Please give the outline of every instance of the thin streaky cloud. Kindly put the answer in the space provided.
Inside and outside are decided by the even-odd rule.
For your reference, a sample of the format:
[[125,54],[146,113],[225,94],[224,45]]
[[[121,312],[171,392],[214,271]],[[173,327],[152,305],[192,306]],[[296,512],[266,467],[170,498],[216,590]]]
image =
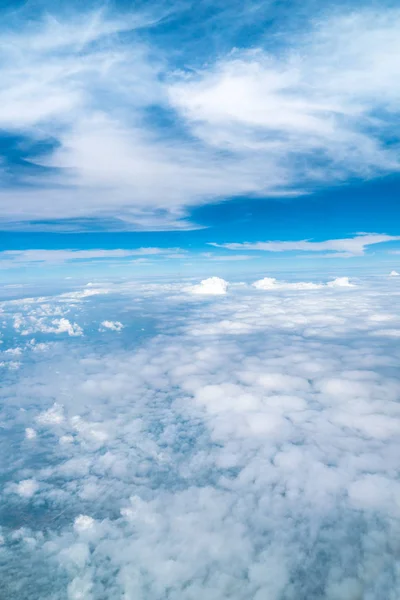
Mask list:
[[[298,251],[313,252],[330,251],[335,258],[345,258],[364,255],[366,250],[369,246],[386,242],[399,241],[400,236],[394,236],[383,234],[371,234],[363,233],[350,238],[335,239],[322,241],[301,240],[299,241],[270,241],[250,243],[249,242],[220,244],[216,243],[209,243],[215,247],[224,248],[230,250],[236,250],[272,252],[279,252]],[[324,258],[330,254],[323,254]]]
[[176,248],[143,247],[134,249],[111,249],[71,250],[39,249],[5,251],[0,252],[0,269],[5,265],[13,267],[19,264],[44,263],[55,263],[57,264],[75,261],[87,261],[107,259],[123,259],[136,256],[167,256],[171,259],[175,254],[178,256],[186,256],[186,252],[182,249]]

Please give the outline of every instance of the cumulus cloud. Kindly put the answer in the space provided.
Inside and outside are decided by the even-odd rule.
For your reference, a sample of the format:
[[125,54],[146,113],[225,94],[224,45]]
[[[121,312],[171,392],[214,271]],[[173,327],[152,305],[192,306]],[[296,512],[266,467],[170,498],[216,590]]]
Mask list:
[[400,236],[392,236],[384,234],[373,234],[361,233],[351,238],[334,239],[319,242],[307,240],[293,241],[272,241],[249,243],[250,242],[236,243],[228,243],[222,244],[212,243],[213,246],[226,248],[230,250],[249,250],[273,252],[304,251],[313,252],[330,251],[332,256],[346,258],[352,256],[363,256],[367,247],[385,242],[396,241],[400,240]]
[[17,348],[10,348],[5,351],[5,354],[13,355],[14,356],[20,356],[22,353],[22,349],[19,347],[15,347]]
[[276,278],[266,277],[262,279],[257,281],[252,284],[256,289],[269,290],[278,289],[296,289],[303,290],[316,289],[320,289],[324,285],[310,282],[292,282],[278,281]]
[[399,273],[397,271],[393,270],[392,270],[389,275],[391,277],[395,277],[399,276]]
[[56,319],[51,322],[54,327],[48,327],[41,330],[47,333],[68,333],[69,336],[79,336],[83,335],[82,329],[79,325],[75,323],[71,323],[65,317],[60,319]]
[[17,484],[15,488],[15,492],[22,497],[28,499],[32,497],[38,490],[39,486],[38,482],[33,479],[28,479],[22,481]]
[[256,289],[265,290],[318,290],[327,286],[331,288],[340,287],[356,287],[350,282],[348,277],[339,277],[325,284],[321,283],[305,282],[290,282],[277,280],[276,278],[266,277],[264,279],[258,280],[252,284]]
[[113,321],[105,320],[106,321],[102,321],[100,329],[101,330],[107,329],[119,332],[120,331],[122,330],[124,326],[121,322],[117,321]]
[[36,431],[32,428],[29,427],[25,429],[25,434],[26,438],[31,440],[36,438],[37,436]]
[[[394,308],[397,295],[386,280],[360,281],[356,294],[344,294],[328,285],[299,294],[295,287],[263,295],[251,286],[233,286],[224,302],[212,297],[206,306],[163,286],[143,303],[154,302],[163,313],[162,323],[139,344],[114,336],[112,352],[94,334],[83,346],[73,336],[64,339],[50,356],[39,354],[2,388],[2,424],[7,427],[8,445],[0,447],[5,481],[1,499],[7,515],[1,531],[9,569],[2,569],[2,584],[9,597],[42,597],[46,585],[57,598],[143,597],[180,599],[207,598],[269,599],[296,598],[353,599],[360,595],[396,600],[400,583],[393,552],[398,536],[398,448],[400,436],[398,344],[391,332],[400,330],[400,319]],[[101,296],[93,296],[81,311],[100,310]],[[42,443],[31,443],[26,436],[27,428],[35,429]],[[103,309],[110,315],[111,297]]]
[[331,281],[326,284],[330,287],[354,287],[354,284],[350,283],[349,278],[347,277],[338,277]]
[[74,524],[74,528],[78,533],[83,532],[88,530],[92,528],[94,524],[94,519],[91,517],[87,515],[80,515],[75,519]]
[[31,315],[24,317],[17,315],[14,319],[14,328],[22,333],[20,335],[30,335],[38,332],[60,334],[66,333],[70,336],[83,336],[83,329],[76,323],[72,323],[67,319],[63,317],[49,320],[43,317],[38,317]]
[[212,277],[201,281],[200,284],[188,288],[188,291],[193,294],[204,295],[225,295],[227,291],[228,282],[221,278],[217,277]]

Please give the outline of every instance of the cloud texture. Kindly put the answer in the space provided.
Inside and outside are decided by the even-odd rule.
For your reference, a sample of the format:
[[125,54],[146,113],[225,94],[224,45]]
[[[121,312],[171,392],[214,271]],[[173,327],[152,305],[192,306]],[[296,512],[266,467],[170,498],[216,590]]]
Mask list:
[[[1,446],[4,483],[2,490],[2,564],[1,591],[5,597],[56,599],[174,599],[337,600],[396,600],[400,582],[395,563],[399,519],[398,448],[400,433],[398,361],[400,357],[395,332],[400,333],[400,319],[392,307],[399,292],[397,278],[359,282],[356,294],[325,286],[318,289],[275,288],[267,295],[247,286],[231,286],[226,297],[193,297],[187,302],[178,287],[124,288],[120,294],[89,296],[69,305],[80,325],[88,322],[88,315],[98,314],[98,324],[117,312],[123,298],[125,329],[106,348],[94,332],[82,347],[78,338],[47,335],[53,349],[35,353],[25,345],[18,379],[11,370],[4,388],[1,419],[8,444]],[[128,332],[134,321],[145,328],[145,307],[151,306],[152,315],[161,310],[157,332],[139,340]],[[59,306],[59,297],[41,303]],[[2,303],[6,321],[10,305]]]
[[191,294],[205,295],[223,295],[227,292],[228,282],[221,278],[217,277],[212,277],[207,279],[203,280],[198,284],[187,289]]
[[[241,7],[242,18],[233,20],[228,8],[216,3],[215,14],[221,34],[217,44],[210,44],[210,32],[217,28],[204,17],[204,6],[177,4],[172,11],[154,2],[130,12],[105,10],[57,13],[53,7],[32,17],[21,9],[3,18],[0,96],[0,125],[22,154],[16,164],[6,164],[1,167],[0,217],[2,227],[61,229],[191,229],[191,207],[246,194],[257,196],[297,196],[318,186],[394,172],[399,170],[398,151],[398,70],[400,10],[386,6],[349,8],[342,4],[339,11],[321,10],[318,21],[306,5],[301,30],[282,24],[280,35],[256,35],[261,15],[266,24],[272,22],[269,5]],[[187,35],[188,13],[199,11],[196,35]],[[173,32],[175,45],[168,44],[166,21]],[[249,27],[255,32],[247,43]]]

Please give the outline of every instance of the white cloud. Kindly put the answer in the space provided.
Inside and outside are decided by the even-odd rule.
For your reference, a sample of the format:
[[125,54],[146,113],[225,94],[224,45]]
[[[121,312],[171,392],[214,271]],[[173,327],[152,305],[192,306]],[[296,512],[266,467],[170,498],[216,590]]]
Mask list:
[[28,479],[26,480],[20,481],[17,485],[15,489],[16,493],[22,497],[29,499],[39,490],[39,486],[38,482],[33,479]]
[[355,285],[350,282],[348,277],[339,277],[326,283],[300,282],[290,282],[277,280],[276,278],[266,277],[251,284],[257,289],[264,290],[319,290],[325,287],[333,288],[340,287],[355,287]]
[[188,288],[188,291],[193,294],[204,295],[225,295],[227,290],[228,284],[224,279],[217,277],[213,277],[203,280],[202,280],[200,284]]
[[328,287],[354,287],[354,284],[350,283],[349,278],[347,277],[339,277],[327,283]]
[[392,270],[389,275],[391,277],[395,277],[399,276],[399,273],[397,271],[393,270]]
[[69,336],[79,336],[83,335],[82,329],[78,324],[69,322],[68,319],[63,318],[59,319],[52,320],[53,327],[48,327],[41,330],[48,333],[68,333]]
[[22,353],[22,349],[19,347],[15,347],[17,348],[10,348],[5,351],[5,354],[9,354],[15,356],[20,356]]
[[37,422],[43,425],[57,425],[63,422],[65,418],[63,406],[56,403],[54,403],[52,407],[41,413],[37,418]]
[[256,289],[267,290],[271,290],[296,289],[301,290],[320,289],[324,285],[310,282],[292,282],[278,281],[276,278],[266,277],[262,279],[257,281],[252,284]]
[[[110,19],[104,10],[69,19],[46,18],[32,25],[30,20],[3,34],[2,75],[0,90],[0,125],[7,131],[54,144],[47,153],[29,157],[30,162],[52,170],[26,175],[18,186],[3,187],[0,196],[2,227],[17,228],[35,219],[48,221],[39,227],[72,229],[94,227],[93,220],[100,219],[113,229],[188,229],[196,227],[185,219],[191,206],[246,193],[258,195],[295,195],[317,184],[342,181],[351,176],[363,177],[399,170],[397,147],[384,144],[389,130],[395,138],[398,133],[398,104],[400,89],[397,80],[398,31],[400,24],[399,9],[365,9],[322,14],[318,20],[305,19],[301,34],[289,31],[275,50],[271,44],[247,49],[221,50],[216,61],[200,52],[185,55],[185,44],[181,47],[185,68],[179,69],[160,47],[158,35],[152,41],[151,30],[167,13],[158,6],[141,14]],[[153,107],[171,112],[179,128],[185,135],[159,128],[148,114]],[[257,17],[257,10],[246,12],[246,27]],[[63,223],[62,219],[77,219],[76,223]]]
[[101,322],[101,328],[116,331],[118,332],[122,330],[124,326],[121,322],[117,321],[112,321],[106,320]]
[[30,335],[38,332],[60,334],[66,333],[70,336],[83,336],[83,329],[76,323],[72,323],[67,319],[63,317],[61,318],[49,319],[45,317],[38,317],[31,315],[24,317],[17,315],[14,318],[14,328],[19,331],[20,331],[21,335]]
[[[178,81],[170,88],[172,100],[186,116],[195,133],[209,144],[220,148],[241,151],[246,147],[266,158],[267,168],[271,166],[267,158],[289,159],[290,145],[294,154],[302,152],[305,156],[319,151],[330,164],[330,169],[309,166],[308,175],[315,178],[342,176],[354,170],[361,172],[397,165],[396,156],[379,144],[380,131],[384,136],[385,118],[375,121],[374,135],[371,131],[371,112],[379,105],[385,110],[393,110],[400,90],[391,84],[395,66],[393,59],[399,49],[396,31],[400,17],[400,11],[382,10],[378,15],[370,9],[351,13],[320,20],[311,29],[291,38],[291,45],[276,55],[267,53],[261,49],[246,51],[236,50],[216,64],[188,77],[187,81]],[[287,179],[294,175],[295,165],[285,171]]]
[[231,250],[247,250],[274,252],[303,251],[314,252],[328,251],[332,252],[332,256],[345,258],[353,256],[360,256],[364,255],[366,248],[372,245],[387,242],[400,240],[400,236],[393,236],[382,234],[373,234],[361,233],[351,238],[334,239],[319,242],[306,240],[294,241],[272,241],[249,243],[251,242],[237,243],[228,243],[222,244],[212,243],[211,245],[218,247],[222,247]]
[[20,363],[15,361],[11,361],[3,362],[5,361],[0,361],[0,366],[1,368],[5,368],[13,370],[15,370],[19,369],[20,365]]
[[36,438],[37,436],[37,435],[36,431],[32,428],[26,428],[25,431],[25,435],[27,439],[31,440]]
[[59,295],[57,299],[68,302],[80,300],[91,296],[95,296],[101,294],[106,294],[111,290],[108,288],[97,287],[95,288],[91,288],[77,291],[73,292],[69,292]]
[[95,523],[93,518],[87,515],[80,515],[75,519],[74,524],[74,529],[79,533],[84,532],[90,529],[94,526],[94,522]]

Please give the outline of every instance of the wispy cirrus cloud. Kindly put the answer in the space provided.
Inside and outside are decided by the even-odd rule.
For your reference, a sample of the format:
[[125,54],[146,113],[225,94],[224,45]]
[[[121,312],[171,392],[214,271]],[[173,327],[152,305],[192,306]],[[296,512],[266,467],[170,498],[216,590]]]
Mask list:
[[[364,233],[360,233],[353,237],[349,238],[336,239],[321,241],[302,240],[298,241],[276,241],[233,243],[217,244],[219,243],[211,243],[212,246],[235,250],[278,252],[298,251],[305,252],[329,252],[333,256],[338,258],[343,257],[361,256],[365,254],[366,249],[371,245],[400,240],[400,236],[393,236],[384,234]],[[324,254],[324,256],[329,256],[329,254]]]
[[142,247],[134,249],[107,249],[73,250],[68,249],[64,250],[48,249],[13,250],[0,252],[0,268],[16,266],[20,264],[45,263],[63,263],[79,261],[85,261],[119,259],[124,259],[138,256],[142,257],[159,256],[165,256],[170,258],[186,256],[185,251],[177,248]]
[[73,265],[84,263],[103,262],[121,264],[141,264],[147,264],[153,259],[165,261],[174,260],[191,260],[197,263],[245,261],[255,259],[255,255],[239,254],[228,255],[211,252],[190,252],[182,248],[164,247],[142,247],[130,249],[88,249],[84,250],[64,249],[37,249],[0,251],[0,270],[28,266],[54,265],[67,264]]
[[[20,169],[10,177],[10,164],[2,172],[4,184],[0,194],[0,218],[2,227],[67,228],[95,228],[106,222],[109,229],[189,229],[195,227],[188,217],[193,206],[246,193],[259,196],[294,195],[312,190],[313,186],[342,181],[351,176],[366,177],[398,170],[398,102],[400,95],[398,72],[400,10],[382,6],[379,12],[368,8],[321,14],[315,24],[309,15],[301,32],[292,31],[275,45],[257,36],[255,48],[229,46],[228,31],[222,53],[213,58],[201,43],[195,57],[179,27],[180,5],[172,12],[155,4],[131,14],[110,14],[105,11],[31,21],[15,20],[4,34],[1,48],[0,125],[9,134],[22,135],[28,147],[35,140],[35,150],[24,163],[32,168]],[[182,34],[182,46],[174,52],[157,41],[157,25],[167,17],[173,20],[177,38]],[[245,26],[254,25],[260,14],[255,9],[247,14]]]

